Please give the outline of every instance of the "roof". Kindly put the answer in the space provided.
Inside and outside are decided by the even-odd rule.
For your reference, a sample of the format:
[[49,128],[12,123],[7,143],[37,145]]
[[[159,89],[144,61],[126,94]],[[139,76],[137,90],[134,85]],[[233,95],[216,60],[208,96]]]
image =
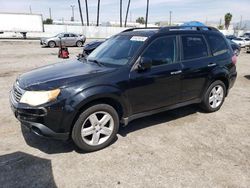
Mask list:
[[162,27],[144,28],[131,28],[123,31],[119,34],[130,35],[136,35],[147,36],[151,36],[157,33],[162,33],[177,32],[196,32],[203,31],[208,32],[210,31],[219,32],[219,30],[213,27],[203,26],[199,26],[187,25],[189,26],[183,25],[185,26],[180,26]]
[[136,36],[134,35],[149,37],[157,33],[158,31],[157,27],[155,30],[147,29],[142,29],[138,30],[126,31],[119,34],[126,35],[131,35]]

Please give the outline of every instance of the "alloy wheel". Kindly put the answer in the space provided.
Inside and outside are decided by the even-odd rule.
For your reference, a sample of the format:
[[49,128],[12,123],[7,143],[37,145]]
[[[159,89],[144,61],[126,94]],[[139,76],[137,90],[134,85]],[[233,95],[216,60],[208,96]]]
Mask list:
[[92,146],[97,146],[107,141],[113,132],[114,128],[114,121],[112,117],[109,113],[103,111],[99,111],[93,113],[87,117],[82,126],[81,132],[81,136],[84,142],[89,145]]
[[215,108],[214,109],[220,106],[223,101],[224,97],[224,91],[222,86],[220,85],[216,85],[211,91],[209,97],[209,106],[210,104],[211,108]]

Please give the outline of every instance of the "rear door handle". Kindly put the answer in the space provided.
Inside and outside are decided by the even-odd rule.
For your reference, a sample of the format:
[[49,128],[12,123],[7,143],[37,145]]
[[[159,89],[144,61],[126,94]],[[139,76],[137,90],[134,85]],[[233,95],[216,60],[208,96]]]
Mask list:
[[211,67],[216,66],[216,63],[212,63],[208,64],[208,67]]
[[176,75],[182,73],[182,71],[180,70],[172,72],[171,71],[171,75]]

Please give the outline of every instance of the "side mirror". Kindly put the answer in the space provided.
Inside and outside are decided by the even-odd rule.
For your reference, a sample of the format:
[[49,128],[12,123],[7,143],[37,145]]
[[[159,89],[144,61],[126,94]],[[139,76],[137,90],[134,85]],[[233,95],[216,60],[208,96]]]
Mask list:
[[150,58],[144,57],[142,57],[139,59],[138,70],[143,71],[150,69],[152,66],[152,59]]

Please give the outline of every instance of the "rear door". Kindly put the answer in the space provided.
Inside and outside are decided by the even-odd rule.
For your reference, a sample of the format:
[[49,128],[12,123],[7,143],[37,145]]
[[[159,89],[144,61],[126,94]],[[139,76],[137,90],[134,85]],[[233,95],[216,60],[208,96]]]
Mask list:
[[181,101],[183,102],[199,98],[203,90],[209,75],[209,70],[217,65],[213,62],[209,51],[207,42],[203,34],[188,34],[186,35],[182,35],[180,36],[182,47],[181,62],[183,66],[182,73],[182,88]]

